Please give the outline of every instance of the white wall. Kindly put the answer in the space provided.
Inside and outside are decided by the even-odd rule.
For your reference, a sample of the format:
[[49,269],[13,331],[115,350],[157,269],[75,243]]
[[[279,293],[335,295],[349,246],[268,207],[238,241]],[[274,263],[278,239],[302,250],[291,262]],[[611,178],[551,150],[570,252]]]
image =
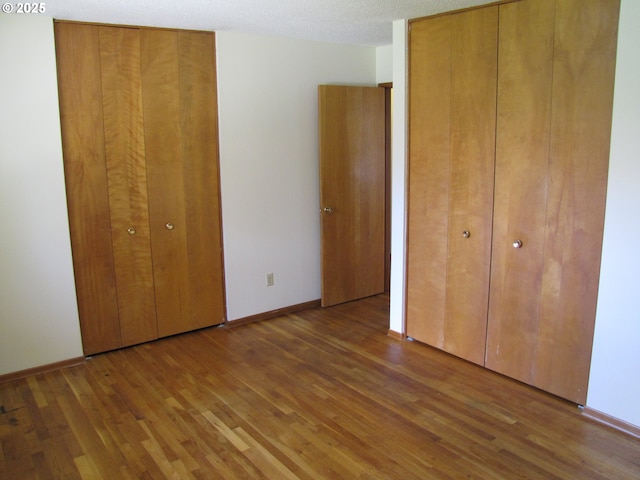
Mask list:
[[0,375],[82,356],[82,352],[71,257],[63,171],[52,20],[42,16],[0,15]]
[[390,313],[390,330],[399,333],[404,333],[405,289],[406,226],[405,222],[406,216],[406,184],[407,152],[406,148],[407,138],[407,61],[408,27],[407,20],[398,20],[393,23],[393,83],[392,132],[391,206],[392,210],[391,241],[391,260]]
[[[320,247],[317,85],[327,83],[376,85],[376,49],[227,32],[216,33],[218,73],[221,179],[227,305],[228,319],[233,320],[276,309],[320,299]],[[274,272],[275,286],[266,287],[266,273]]]
[[393,45],[382,46],[376,47],[376,84],[385,83],[393,82]]
[[640,3],[636,0],[623,0],[621,4],[609,176],[601,274],[592,362],[587,404],[590,407],[640,427],[640,411],[637,406],[640,394],[640,251],[637,245],[640,233],[640,63],[638,53],[640,42]]

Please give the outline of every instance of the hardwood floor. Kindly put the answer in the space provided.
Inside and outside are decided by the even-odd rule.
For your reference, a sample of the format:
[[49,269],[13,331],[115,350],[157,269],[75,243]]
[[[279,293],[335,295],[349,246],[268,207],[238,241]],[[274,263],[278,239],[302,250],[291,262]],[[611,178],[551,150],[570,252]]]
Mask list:
[[380,296],[325,309],[313,309],[235,328],[211,328],[92,357],[86,364],[0,385],[0,479],[56,478],[155,479],[402,479],[625,479],[640,478],[640,441],[585,418],[574,405],[425,346],[387,337],[388,297]]

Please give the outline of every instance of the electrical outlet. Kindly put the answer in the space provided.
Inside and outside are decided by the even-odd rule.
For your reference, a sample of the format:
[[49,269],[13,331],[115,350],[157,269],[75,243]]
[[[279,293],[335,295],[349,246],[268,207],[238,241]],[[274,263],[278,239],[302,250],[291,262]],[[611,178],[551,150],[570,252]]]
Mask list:
[[267,273],[266,278],[266,283],[267,287],[274,286],[274,274],[272,273]]

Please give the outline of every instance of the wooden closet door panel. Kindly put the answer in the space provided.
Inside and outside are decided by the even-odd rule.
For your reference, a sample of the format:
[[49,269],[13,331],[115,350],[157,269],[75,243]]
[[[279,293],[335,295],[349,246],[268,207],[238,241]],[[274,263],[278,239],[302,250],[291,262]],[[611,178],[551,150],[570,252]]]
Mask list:
[[215,34],[194,32],[179,32],[180,73],[180,116],[182,136],[182,151],[184,182],[186,195],[185,204],[185,218],[187,238],[188,272],[192,315],[188,325],[189,330],[222,323],[225,318],[222,240],[218,150],[218,134],[215,53]]
[[491,7],[413,22],[411,26],[410,92],[409,199],[407,313],[407,335],[481,365],[484,361],[488,299],[495,144],[495,123],[498,8]]
[[450,178],[446,294],[445,311],[444,350],[478,364],[484,364],[490,269],[494,177],[496,102],[498,7],[476,9],[452,17],[452,78],[451,96]]
[[217,148],[217,112],[215,82],[215,55],[213,34],[156,30],[141,30],[142,74],[144,96],[145,136],[152,247],[159,337],[224,322],[224,303],[221,244]]
[[548,195],[545,264],[543,279],[541,321],[536,361],[535,384],[548,391],[581,404],[585,403],[590,363],[597,297],[608,168],[619,2],[615,0],[557,0],[553,96],[553,111],[551,119],[550,174]]
[[[531,384],[534,376],[536,348],[540,331],[540,300],[544,251],[551,103],[555,0],[538,0],[517,2],[500,7],[498,99],[494,221],[490,298],[487,340],[486,367]],[[512,246],[515,240],[522,240],[522,247],[517,249]]]
[[140,33],[144,116],[151,241],[152,248],[158,331],[160,337],[166,336],[185,331],[183,324],[191,315],[191,301],[190,297],[185,213],[185,190],[182,151],[182,138],[180,105],[179,36],[177,31],[142,29]]
[[410,29],[409,155],[407,291],[406,331],[408,336],[442,349],[444,345],[445,301],[450,170],[451,48],[451,15],[413,22]]
[[139,33],[137,29],[108,27],[99,27],[102,80],[102,97],[105,138],[105,157],[107,171],[110,212],[122,347],[157,338],[156,316],[150,241],[143,123]]
[[121,346],[109,209],[109,200],[105,167],[104,128],[102,117],[102,104],[99,39],[97,27],[77,24],[55,23],[55,33],[65,177],[75,278],[83,346],[83,351],[87,355],[116,348]]

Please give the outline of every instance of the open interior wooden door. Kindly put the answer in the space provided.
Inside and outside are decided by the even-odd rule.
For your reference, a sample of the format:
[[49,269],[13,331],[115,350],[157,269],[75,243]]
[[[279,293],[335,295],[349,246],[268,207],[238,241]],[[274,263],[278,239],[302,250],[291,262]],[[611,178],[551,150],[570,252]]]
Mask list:
[[385,90],[381,87],[361,87],[320,85],[318,91],[319,105],[320,194],[322,285],[321,304],[325,307],[384,292],[385,240]]

